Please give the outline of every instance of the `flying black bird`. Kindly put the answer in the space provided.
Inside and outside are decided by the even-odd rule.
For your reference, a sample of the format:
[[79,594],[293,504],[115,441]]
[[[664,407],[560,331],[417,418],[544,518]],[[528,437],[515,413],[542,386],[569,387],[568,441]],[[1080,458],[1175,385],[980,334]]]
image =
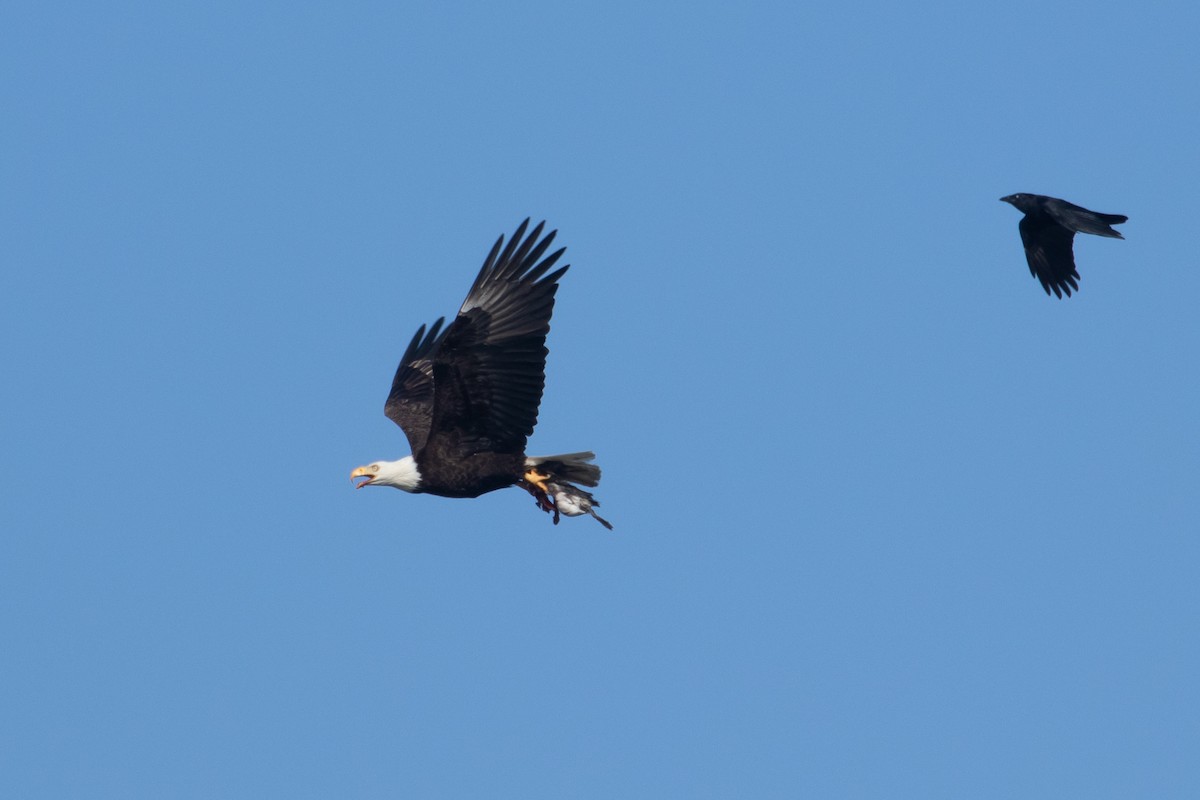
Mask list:
[[493,246],[455,319],[443,329],[444,318],[418,329],[401,358],[384,408],[386,416],[403,429],[413,453],[397,461],[379,461],[354,469],[350,479],[367,478],[357,488],[370,485],[391,486],[412,493],[425,493],[466,499],[515,484],[526,489],[557,524],[560,513],[571,517],[589,513],[610,530],[613,526],[596,514],[593,495],[573,484],[596,487],[602,474],[591,451],[527,458],[524,447],[535,426],[545,381],[546,339],[559,280],[569,268],[565,265],[547,275],[566,249],[562,248],[542,258],[556,236],[556,230],[541,238],[544,223],[540,223],[525,237],[529,219],[523,221],[505,247],[503,235]]
[[1127,216],[1094,212],[1060,199],[1036,194],[1019,193],[1000,198],[1026,214],[1018,225],[1031,274],[1038,278],[1048,295],[1052,292],[1060,298],[1078,290],[1079,275],[1075,266],[1072,246],[1075,233],[1079,232],[1124,239],[1123,235],[1109,226],[1127,222]]

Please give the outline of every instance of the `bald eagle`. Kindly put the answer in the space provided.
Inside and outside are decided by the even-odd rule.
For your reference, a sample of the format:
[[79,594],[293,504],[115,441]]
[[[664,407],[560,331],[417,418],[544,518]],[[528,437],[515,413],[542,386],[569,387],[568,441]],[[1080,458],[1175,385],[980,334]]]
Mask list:
[[542,236],[544,221],[525,236],[530,219],[523,221],[505,246],[503,235],[494,244],[455,319],[443,329],[444,317],[417,330],[400,361],[383,411],[405,432],[412,454],[397,461],[378,461],[352,470],[351,479],[366,478],[356,486],[389,486],[411,492],[467,499],[515,485],[531,493],[540,509],[552,514],[557,525],[560,515],[575,516],[589,514],[611,531],[612,526],[593,510],[599,505],[592,494],[575,484],[595,488],[602,474],[591,451],[532,457],[524,455],[527,440],[534,428],[545,383],[546,339],[558,284],[569,264],[547,274],[566,250],[562,247],[543,258],[558,231]]

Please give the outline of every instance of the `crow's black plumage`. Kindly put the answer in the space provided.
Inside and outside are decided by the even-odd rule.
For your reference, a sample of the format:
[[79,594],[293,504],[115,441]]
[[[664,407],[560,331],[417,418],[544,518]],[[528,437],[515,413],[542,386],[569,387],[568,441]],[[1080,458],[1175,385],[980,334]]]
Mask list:
[[1019,193],[999,198],[1026,214],[1018,225],[1031,274],[1038,278],[1048,295],[1052,292],[1058,297],[1070,296],[1073,290],[1078,290],[1079,275],[1076,270],[1073,253],[1073,239],[1076,232],[1123,239],[1122,234],[1109,226],[1126,222],[1127,216],[1094,212],[1060,199],[1036,194]]

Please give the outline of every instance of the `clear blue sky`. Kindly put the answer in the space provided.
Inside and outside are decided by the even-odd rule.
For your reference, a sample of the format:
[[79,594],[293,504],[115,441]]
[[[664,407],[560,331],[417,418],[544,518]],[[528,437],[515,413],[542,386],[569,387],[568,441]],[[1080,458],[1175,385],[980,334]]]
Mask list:
[[[1200,795],[1200,614],[1197,186],[1200,179],[1200,16],[1194,3],[1022,2],[989,5],[866,3],[8,3],[0,14],[0,481],[0,680],[0,793],[7,797],[327,798],[332,797],[1192,798]],[[548,384],[531,452],[594,448],[606,473],[598,494],[616,532],[579,518],[555,527],[517,490],[465,502],[350,487],[351,468],[408,451],[381,409],[398,356],[417,325],[456,310],[491,243],[528,215],[558,228],[570,262],[551,332]],[[1066,302],[1047,297],[1024,265],[1015,210],[997,199],[1015,191],[1046,193],[1129,218],[1125,240],[1079,238],[1080,293]]]

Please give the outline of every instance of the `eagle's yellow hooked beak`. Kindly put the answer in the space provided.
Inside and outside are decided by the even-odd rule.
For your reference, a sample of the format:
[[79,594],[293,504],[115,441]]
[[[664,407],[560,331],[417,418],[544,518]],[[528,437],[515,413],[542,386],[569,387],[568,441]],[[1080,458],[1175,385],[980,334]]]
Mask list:
[[360,466],[353,470],[350,476],[351,482],[358,478],[366,478],[368,479],[356,485],[356,489],[360,489],[367,485],[371,484],[376,474],[375,468],[371,466]]

